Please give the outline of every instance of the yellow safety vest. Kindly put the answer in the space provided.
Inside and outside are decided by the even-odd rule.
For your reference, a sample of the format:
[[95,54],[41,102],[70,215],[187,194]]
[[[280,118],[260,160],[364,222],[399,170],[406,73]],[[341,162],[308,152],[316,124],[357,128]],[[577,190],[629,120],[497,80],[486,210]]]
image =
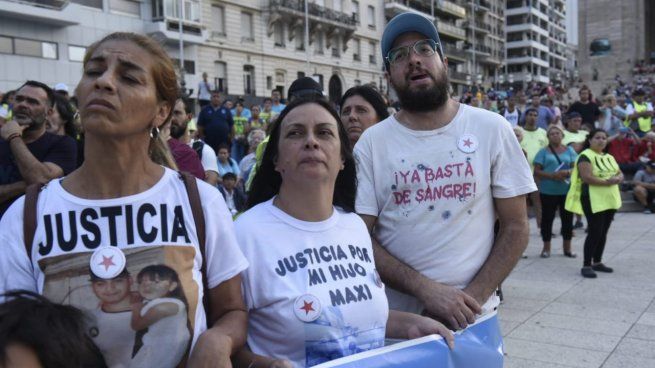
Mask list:
[[[637,119],[638,121],[639,129],[644,132],[647,132],[651,130],[651,126],[652,118],[650,117],[643,117]],[[639,104],[633,101],[633,105],[635,112],[639,113],[645,111],[647,111],[647,104],[645,103]]]
[[[566,198],[565,207],[568,211],[578,214],[584,214],[581,203],[582,187],[583,182],[579,175],[578,168],[578,161],[584,154],[591,162],[593,176],[605,180],[621,172],[618,165],[612,154],[599,154],[590,149],[586,149],[579,155],[572,172],[571,179],[571,184]],[[621,207],[622,202],[618,185],[603,186],[601,185],[589,185],[589,194],[592,213],[596,213],[612,209],[617,209]]]

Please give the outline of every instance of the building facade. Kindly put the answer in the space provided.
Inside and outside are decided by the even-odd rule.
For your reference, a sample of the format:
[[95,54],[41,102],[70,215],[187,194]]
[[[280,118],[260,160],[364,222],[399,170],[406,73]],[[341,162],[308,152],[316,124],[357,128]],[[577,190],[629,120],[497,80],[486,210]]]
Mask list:
[[311,76],[323,86],[324,94],[336,103],[347,88],[361,84],[371,84],[384,90],[383,75],[383,64],[380,56],[379,43],[384,25],[384,11],[377,0],[313,0],[308,3],[307,16],[309,21],[306,29],[304,0],[245,0],[240,1],[218,1],[202,3],[202,11],[205,18],[210,19],[208,40],[199,48],[199,67],[202,72],[207,72],[217,88],[231,95],[245,96],[270,96],[271,90],[278,89],[285,97],[291,83],[300,76]]
[[654,3],[649,0],[626,0],[618,2],[607,0],[579,0],[578,4],[579,18],[579,40],[578,49],[579,71],[580,77],[591,85],[594,92],[599,92],[618,75],[625,80],[630,81],[633,77],[633,69],[638,61],[654,62],[655,43],[653,34],[655,25]]
[[561,81],[566,78],[567,43],[566,30],[566,7],[565,0],[507,0],[506,20],[507,48],[507,73],[513,77],[509,78],[519,87],[528,83],[535,82],[546,84],[552,82]]

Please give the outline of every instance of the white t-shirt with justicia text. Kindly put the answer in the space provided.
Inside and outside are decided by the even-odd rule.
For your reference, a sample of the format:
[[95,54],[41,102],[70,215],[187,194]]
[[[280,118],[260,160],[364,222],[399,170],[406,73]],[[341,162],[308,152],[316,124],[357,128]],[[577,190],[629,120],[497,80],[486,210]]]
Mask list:
[[236,220],[237,239],[251,266],[243,274],[243,291],[249,312],[248,346],[256,354],[292,361],[294,367],[308,367],[353,354],[383,346],[388,315],[388,305],[383,285],[375,269],[370,237],[364,223],[357,214],[344,212],[334,207],[332,217],[320,222],[307,222],[293,218],[272,204],[273,199],[253,207]]
[[[201,255],[193,216],[184,184],[175,171],[166,168],[163,175],[155,185],[141,193],[120,198],[93,200],[76,197],[62,187],[59,179],[51,181],[40,193],[37,205],[37,223],[30,262],[23,243],[23,196],[12,205],[0,222],[0,294],[13,289],[26,289],[42,294],[54,302],[73,305],[89,314],[88,333],[103,353],[110,367],[176,367],[206,328],[206,315],[202,303]],[[247,268],[248,264],[236,242],[231,216],[219,191],[200,180],[196,180],[206,224],[206,261],[208,285],[210,289],[235,276]],[[131,322],[137,314],[142,317],[161,300],[168,300],[177,306],[178,315],[154,320],[144,328]],[[165,336],[156,336],[157,344],[153,344],[153,333],[164,327],[168,326]],[[171,345],[182,346],[183,352],[171,353]],[[145,354],[157,357],[156,362],[142,358]],[[135,310],[129,304],[141,302],[143,307]],[[173,325],[169,322],[173,317],[180,321]],[[164,285],[156,289],[151,285]]]

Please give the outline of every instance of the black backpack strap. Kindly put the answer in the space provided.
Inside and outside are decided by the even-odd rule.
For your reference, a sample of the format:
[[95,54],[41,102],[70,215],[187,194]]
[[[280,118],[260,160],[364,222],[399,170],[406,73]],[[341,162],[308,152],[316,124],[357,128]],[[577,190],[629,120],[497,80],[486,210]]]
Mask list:
[[201,161],[202,161],[202,151],[204,147],[204,142],[200,140],[193,142],[192,147],[194,149],[198,156]]
[[202,261],[201,266],[202,284],[204,289],[203,294],[203,303],[205,310],[208,327],[210,326],[210,303],[208,282],[207,275],[206,253],[205,242],[206,238],[205,225],[205,220],[198,188],[195,176],[187,172],[179,172],[180,178],[183,182],[185,186],[190,204],[198,238],[198,246],[200,250]]
[[42,185],[40,184],[31,184],[26,188],[23,212],[23,228],[24,246],[31,264],[32,258],[32,245],[34,240],[37,224],[37,206],[38,198]]

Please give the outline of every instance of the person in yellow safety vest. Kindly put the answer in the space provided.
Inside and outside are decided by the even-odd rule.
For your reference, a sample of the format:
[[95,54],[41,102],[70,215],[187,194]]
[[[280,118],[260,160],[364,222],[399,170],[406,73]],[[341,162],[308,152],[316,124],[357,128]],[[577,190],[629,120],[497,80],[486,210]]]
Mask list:
[[627,106],[627,114],[628,116],[625,122],[625,125],[631,128],[637,133],[639,137],[643,137],[651,128],[652,119],[654,115],[653,106],[648,102],[644,101],[646,94],[643,89],[637,89],[632,95],[633,103]]
[[601,129],[593,129],[587,137],[584,144],[584,149],[577,158],[571,177],[571,185],[567,195],[565,206],[566,210],[578,214],[584,214],[588,224],[587,235],[584,245],[584,258],[581,273],[584,278],[597,278],[596,271],[609,273],[613,272],[613,268],[608,267],[601,262],[606,242],[607,234],[616,211],[622,204],[618,185],[623,181],[623,175],[619,168],[618,164],[612,155],[603,152],[607,145],[608,137],[606,132]]

